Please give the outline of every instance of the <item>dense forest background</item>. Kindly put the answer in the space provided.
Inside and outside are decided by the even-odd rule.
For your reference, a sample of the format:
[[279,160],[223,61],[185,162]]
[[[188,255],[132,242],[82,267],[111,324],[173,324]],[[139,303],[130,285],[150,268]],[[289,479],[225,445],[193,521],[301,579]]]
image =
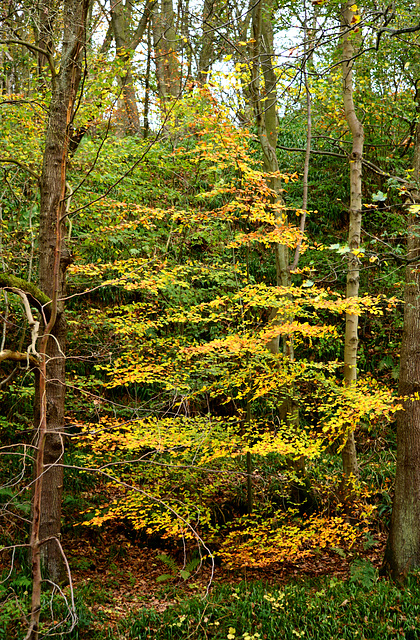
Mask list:
[[417,2],[346,4],[335,0],[231,2],[57,0],[38,2],[0,1],[0,401],[0,522],[0,638],[34,640],[42,637],[97,638],[375,638],[420,638],[420,512],[419,305],[420,55],[420,7]]

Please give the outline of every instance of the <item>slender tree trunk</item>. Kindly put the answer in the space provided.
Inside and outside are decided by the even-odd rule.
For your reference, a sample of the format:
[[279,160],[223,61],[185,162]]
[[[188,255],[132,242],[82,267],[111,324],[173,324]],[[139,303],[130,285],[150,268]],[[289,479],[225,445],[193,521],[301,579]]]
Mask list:
[[39,352],[41,357],[40,374],[36,388],[37,448],[36,478],[34,483],[33,518],[31,538],[33,583],[31,622],[27,637],[31,640],[37,640],[41,589],[41,564],[48,579],[57,584],[63,579],[63,562],[60,543],[61,513],[61,501],[63,486],[63,468],[56,465],[62,460],[64,449],[64,415],[66,323],[62,299],[65,289],[65,272],[70,260],[63,238],[64,223],[62,216],[65,209],[66,170],[70,128],[74,104],[81,75],[81,56],[85,42],[87,13],[89,0],[64,0],[63,7],[64,30],[59,73],[52,78],[52,90],[40,185],[41,194],[39,244],[40,259],[39,268],[39,287],[53,302],[45,307],[44,324]]
[[145,139],[148,137],[150,125],[149,124],[150,92],[150,83],[151,61],[151,56],[152,52],[151,47],[151,25],[149,22],[147,30],[147,59],[146,63],[145,84],[144,112],[143,115],[143,138]]
[[309,184],[309,173],[311,153],[312,137],[312,100],[308,75],[308,67],[313,66],[312,61],[312,55],[308,51],[310,35],[315,34],[316,24],[316,10],[313,14],[313,29],[308,29],[308,20],[306,6],[305,4],[304,37],[304,46],[305,64],[303,72],[306,102],[306,113],[307,117],[306,124],[307,131],[306,136],[306,147],[303,171],[302,198],[302,210],[299,227],[300,231],[300,238],[296,247],[293,261],[290,267],[292,273],[297,267],[299,260],[301,251],[303,236],[305,229],[308,204]]
[[[43,50],[50,52],[52,52],[53,46],[53,39],[52,39],[55,21],[57,13],[57,2],[40,2],[37,7],[38,11],[38,23],[35,28],[35,34],[38,47]],[[39,50],[37,53],[37,72],[39,77],[44,81],[48,71],[48,60]]]
[[[276,90],[277,80],[273,66],[273,34],[272,21],[273,5],[272,0],[266,3],[258,3],[253,10],[252,21],[254,45],[252,51],[251,84],[250,95],[256,122],[259,140],[262,148],[264,164],[267,173],[274,174],[279,171],[279,167],[276,149],[278,132],[277,127],[277,94]],[[277,243],[274,247],[276,270],[276,286],[288,287],[292,284],[289,263],[289,251],[288,246]],[[281,422],[288,424],[297,428],[299,424],[299,408],[293,397],[293,389],[284,389],[284,396],[280,402],[278,412],[278,417]],[[303,499],[301,481],[305,475],[305,461],[303,456],[289,462],[299,479],[297,484],[292,487],[292,498],[297,502],[301,502],[307,497],[307,486],[304,491],[306,495]],[[281,194],[282,183],[278,177],[271,177],[270,185],[275,194],[275,202],[284,204]],[[282,349],[284,354],[290,361],[294,361],[294,348],[291,336],[286,336],[283,341]],[[289,321],[290,317],[279,314],[278,309],[271,309],[270,320],[278,324]],[[280,336],[276,336],[266,345],[273,354],[280,354]],[[261,100],[261,92],[259,76],[261,70],[264,80],[264,101]],[[287,224],[287,214],[282,212],[278,216],[278,224]]]
[[[346,294],[347,298],[359,296],[359,259],[356,254],[360,246],[360,241],[362,214],[362,164],[364,137],[364,129],[356,114],[353,96],[353,70],[355,50],[351,38],[352,33],[350,27],[354,14],[350,8],[351,3],[344,5],[342,12],[342,25],[343,61],[342,65],[343,83],[343,99],[346,118],[353,140],[352,151],[350,157],[350,185],[349,230],[348,241],[349,249]],[[344,378],[346,386],[353,384],[357,378],[358,320],[358,315],[346,314],[346,320],[344,354]],[[344,483],[348,484],[349,478],[359,476],[354,431],[349,431],[342,452]]]
[[178,97],[180,90],[180,74],[179,63],[177,55],[177,41],[175,25],[175,16],[173,6],[173,0],[162,0],[161,19],[162,17],[162,40],[164,56],[164,62],[165,80],[167,88],[167,94],[174,98]]
[[162,40],[160,24],[160,14],[155,10],[152,15],[152,26],[153,44],[154,54],[155,70],[158,93],[160,100],[162,109],[164,110],[167,99],[167,88],[165,80],[164,63],[164,53],[162,49]]
[[[135,29],[131,31],[130,26],[132,19],[133,3],[127,2],[111,2],[111,25],[113,36],[115,40],[117,58],[123,62],[123,68],[119,78],[122,94],[124,109],[124,131],[128,134],[138,133],[141,129],[132,63],[132,56],[140,43],[148,26],[153,8],[157,0],[146,0],[142,14]],[[110,38],[108,32],[101,50],[106,51]]]
[[215,32],[213,28],[211,28],[211,21],[214,16],[214,12],[216,0],[204,0],[202,14],[202,40],[199,58],[197,77],[199,82],[203,84],[207,82],[209,73],[214,56],[214,44]]

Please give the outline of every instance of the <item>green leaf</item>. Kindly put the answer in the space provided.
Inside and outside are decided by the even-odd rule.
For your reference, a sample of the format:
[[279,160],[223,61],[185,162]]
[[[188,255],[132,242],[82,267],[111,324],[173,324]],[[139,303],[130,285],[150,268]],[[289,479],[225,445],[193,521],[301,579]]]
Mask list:
[[166,554],[158,554],[157,557],[159,560],[175,571],[177,570],[177,566],[175,561],[171,557]]
[[381,191],[380,190],[376,193],[372,194],[372,198],[373,202],[384,202],[387,198],[387,194],[385,194]]

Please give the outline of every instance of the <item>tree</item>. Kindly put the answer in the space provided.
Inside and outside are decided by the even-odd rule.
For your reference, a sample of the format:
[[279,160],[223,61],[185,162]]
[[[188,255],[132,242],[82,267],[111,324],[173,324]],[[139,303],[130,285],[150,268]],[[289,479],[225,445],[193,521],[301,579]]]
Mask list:
[[[353,70],[355,50],[353,43],[354,36],[353,27],[357,13],[357,7],[348,3],[342,8],[343,52],[342,72],[343,76],[343,95],[345,115],[352,137],[352,150],[349,157],[350,169],[350,194],[348,247],[349,245],[346,297],[357,297],[359,292],[359,261],[358,254],[360,243],[362,212],[362,166],[364,135],[363,126],[356,113],[353,95]],[[344,377],[346,385],[352,384],[357,378],[358,315],[346,314],[346,321],[344,356]],[[350,431],[347,436],[342,452],[344,477],[346,482],[352,477],[358,478],[358,468],[354,432]]]
[[[397,428],[397,459],[394,496],[390,529],[386,547],[382,572],[391,574],[394,579],[402,582],[411,570],[420,566],[420,502],[419,498],[420,482],[420,402],[419,398],[420,384],[420,363],[419,359],[420,339],[420,271],[418,266],[420,258],[420,227],[419,220],[420,204],[413,204],[409,208],[409,221],[407,235],[407,263],[405,275],[404,300],[404,328],[400,356],[399,393],[401,407],[396,416]],[[420,202],[420,123],[417,121],[415,129],[411,199],[416,203]],[[417,111],[420,106],[417,102]]]
[[131,134],[140,132],[140,118],[137,101],[135,84],[132,67],[132,58],[143,37],[149,22],[153,8],[156,4],[156,0],[146,0],[144,10],[138,21],[135,29],[132,28],[134,5],[128,2],[124,4],[123,2],[111,3],[110,14],[111,12],[111,24],[116,50],[116,55],[121,64],[121,71],[119,79],[123,97],[125,128],[126,132]]
[[[62,37],[61,50],[37,50],[49,63],[51,96],[48,109],[48,120],[43,151],[42,173],[39,179],[40,205],[39,242],[39,287],[35,288],[22,280],[15,281],[13,277],[3,275],[3,288],[10,288],[34,304],[41,315],[41,325],[33,320],[32,351],[35,360],[36,393],[35,398],[35,436],[36,452],[31,541],[33,587],[31,621],[27,639],[34,640],[38,639],[42,570],[54,584],[63,580],[63,558],[60,540],[61,514],[61,499],[63,487],[63,469],[60,465],[64,451],[64,420],[66,321],[64,307],[66,269],[72,260],[64,238],[68,197],[66,177],[71,129],[82,71],[82,62],[86,39],[86,24],[90,0],[64,0],[62,4]],[[50,32],[46,39],[46,29],[52,28],[52,22],[44,22],[44,41],[54,42],[56,32]],[[57,8],[54,1],[43,6],[43,12],[54,13]],[[35,47],[29,42],[21,41],[20,45],[31,50]],[[17,40],[6,35],[3,41]],[[10,26],[6,22],[5,31]]]

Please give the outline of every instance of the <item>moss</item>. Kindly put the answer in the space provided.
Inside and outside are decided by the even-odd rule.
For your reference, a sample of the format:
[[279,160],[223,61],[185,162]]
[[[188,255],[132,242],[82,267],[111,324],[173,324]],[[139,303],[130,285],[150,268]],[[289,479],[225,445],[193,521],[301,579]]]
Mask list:
[[22,290],[28,296],[30,303],[34,305],[38,309],[42,306],[48,305],[51,301],[49,297],[45,294],[34,284],[12,275],[1,273],[0,276],[0,288],[13,288]]

